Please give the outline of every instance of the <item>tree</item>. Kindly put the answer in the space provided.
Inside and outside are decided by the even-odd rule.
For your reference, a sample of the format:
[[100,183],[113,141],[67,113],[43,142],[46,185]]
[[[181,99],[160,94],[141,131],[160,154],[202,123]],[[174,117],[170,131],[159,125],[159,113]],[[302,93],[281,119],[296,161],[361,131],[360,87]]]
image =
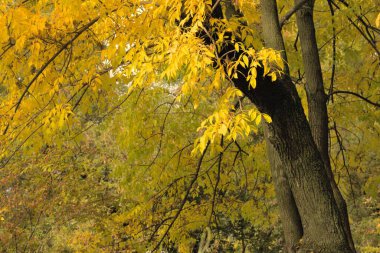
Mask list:
[[[337,205],[344,224],[344,229],[352,251],[356,251],[353,243],[348,220],[347,207],[344,199],[337,186],[331,169],[328,146],[329,139],[327,106],[326,105],[328,99],[324,89],[322,73],[313,20],[313,13],[314,1],[295,1],[295,6],[285,17],[282,21],[282,26],[291,13],[297,12],[297,22],[299,38],[301,46],[306,80],[306,92],[308,100],[308,108],[309,122],[314,140],[324,161],[327,174],[328,175]],[[285,224],[285,228],[289,251],[293,248],[303,232],[293,199],[286,196],[285,200],[282,204],[283,216],[287,218],[289,222]],[[286,51],[280,35],[276,37],[270,34],[265,39],[271,47],[281,50]],[[261,4],[267,8],[275,9],[276,5],[275,1],[269,1]],[[282,194],[289,191],[286,184],[282,183],[279,190]],[[329,6],[333,16],[334,14],[334,7],[337,4],[329,0]],[[267,27],[265,31],[278,31],[282,28],[274,27]],[[335,27],[333,27],[333,39],[335,42]],[[332,84],[333,86],[334,71],[335,65],[333,65]],[[334,53],[336,49],[334,41],[333,47]],[[269,23],[266,19],[262,24]],[[286,60],[286,54],[283,54],[284,59]],[[263,15],[267,17],[270,15]]]
[[[350,230],[346,204],[338,188],[331,170],[328,146],[328,118],[326,102],[327,102],[326,95],[324,90],[322,74],[313,19],[313,9],[314,5],[313,1],[296,1],[294,10],[297,14],[297,22],[299,35],[300,39],[306,79],[306,92],[308,100],[308,108],[309,122],[314,140],[325,164],[326,171],[333,191],[335,200],[337,203],[340,214],[343,220],[346,236],[350,244],[351,249],[355,251]],[[290,224],[285,224],[285,235],[288,242],[288,251],[294,251],[297,243],[302,236],[303,230],[297,208],[293,200],[289,195],[293,195],[286,185],[285,186],[278,183],[278,192],[285,193],[287,201],[282,201],[283,219],[287,219]],[[277,35],[270,34],[269,32],[264,32],[266,41],[268,45],[284,52],[283,57],[287,62],[286,51],[281,34],[281,27],[273,21],[267,19],[272,16],[275,21],[277,18],[277,10],[276,1],[267,1],[262,4],[263,10],[267,10],[264,15],[263,24],[273,24],[272,26],[264,27],[265,31],[277,31]]]
[[[6,84],[2,92],[1,115],[2,148],[1,157],[4,167],[21,148],[33,152],[40,149],[43,142],[32,141],[41,138],[48,143],[59,143],[66,138],[75,139],[86,126],[86,118],[95,122],[103,119],[118,108],[135,92],[141,92],[152,87],[161,88],[169,85],[176,93],[176,101],[188,99],[197,107],[213,94],[221,93],[214,112],[203,121],[192,154],[199,158],[194,177],[190,180],[177,212],[172,217],[158,244],[165,238],[191,196],[191,189],[197,180],[206,152],[217,154],[221,163],[227,142],[234,143],[237,139],[258,131],[258,126],[263,118],[267,123],[267,139],[276,153],[273,161],[281,162],[280,166],[272,165],[276,185],[285,184],[288,193],[282,196],[290,201],[298,232],[289,246],[291,251],[301,235],[300,250],[314,250],[324,252],[354,252],[345,208],[333,179],[328,163],[326,110],[322,94],[314,107],[314,99],[309,99],[309,112],[310,126],[304,113],[299,96],[289,74],[280,28],[275,1],[261,1],[263,37],[267,46],[282,51],[282,55],[274,50],[267,48],[260,50],[261,42],[255,35],[256,31],[247,25],[247,17],[256,15],[255,5],[242,1],[241,11],[235,16],[230,2],[178,0],[169,4],[165,1],[110,1],[105,2],[83,1],[59,1],[53,4],[47,1],[2,3],[0,25],[4,28],[0,37],[3,50],[1,66],[2,82]],[[313,24],[308,11],[306,16],[298,15],[301,46],[305,56],[307,35],[313,36]],[[305,67],[309,98],[313,90],[322,91],[321,75],[317,72],[317,82],[313,84],[309,69]],[[258,108],[236,110],[235,101],[244,95]],[[312,63],[304,65],[318,71],[318,54],[314,51]],[[160,141],[153,162],[157,157],[162,147]],[[315,50],[317,45],[315,39],[310,45]],[[219,183],[215,183],[213,202]],[[309,22],[307,26],[302,26],[304,21]],[[215,215],[212,204],[211,216]]]
[[[339,213],[321,156],[314,142],[297,93],[290,79],[286,77],[274,82],[259,72],[256,89],[249,89],[249,84],[246,80],[249,75],[247,70],[241,68],[237,77],[233,81],[235,86],[239,88],[261,111],[270,115],[273,121],[268,127],[269,135],[268,139],[274,147],[284,164],[285,172],[303,224],[303,241],[305,250],[315,250],[329,252],[349,252],[350,250],[347,237],[342,226],[343,220]],[[277,9],[274,1],[271,7],[263,3],[263,16],[268,17],[272,12],[277,20],[269,20],[273,24],[277,25],[277,29],[267,30],[265,31],[279,31],[278,26]],[[227,54],[232,49],[227,47],[221,54]],[[265,7],[270,7],[267,13]],[[330,232],[325,230],[331,228]],[[230,54],[229,58],[233,58]]]

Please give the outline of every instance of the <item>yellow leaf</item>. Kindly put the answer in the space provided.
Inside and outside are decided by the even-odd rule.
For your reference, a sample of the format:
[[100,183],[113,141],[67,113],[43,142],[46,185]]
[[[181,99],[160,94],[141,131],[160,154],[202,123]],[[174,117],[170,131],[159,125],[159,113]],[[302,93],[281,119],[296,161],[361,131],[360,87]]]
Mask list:
[[271,76],[272,83],[273,82],[277,80],[277,76],[276,73],[273,72],[268,75]]
[[231,76],[232,72],[232,68],[229,68],[227,72],[228,76]]
[[260,114],[256,117],[255,123],[257,124],[255,125],[259,125],[261,122],[261,118],[262,118]]
[[272,121],[271,117],[267,114],[263,113],[262,115],[266,122],[271,123]]
[[251,110],[250,112],[249,110],[250,119],[253,120],[256,118],[257,114],[255,111]]
[[242,59],[243,57],[243,62],[246,63],[244,64],[248,66],[249,60],[247,56],[245,55],[243,55]]
[[255,87],[256,89],[256,78],[251,77],[250,82],[249,82],[251,87],[254,89]]
[[239,52],[239,47],[238,43],[235,43],[234,47],[235,47],[236,52]]
[[228,131],[228,127],[227,129],[226,125],[222,124],[219,129],[218,132],[218,133],[222,135],[226,135]]

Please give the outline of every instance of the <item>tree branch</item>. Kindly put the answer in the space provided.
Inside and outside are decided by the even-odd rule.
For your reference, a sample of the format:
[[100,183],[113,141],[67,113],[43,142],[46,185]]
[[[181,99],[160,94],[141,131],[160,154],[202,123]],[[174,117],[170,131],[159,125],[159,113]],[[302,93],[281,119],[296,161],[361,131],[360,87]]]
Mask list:
[[206,153],[210,143],[208,142],[206,147],[198,161],[196,171],[193,178],[188,187],[185,195],[182,201],[176,214],[166,230],[164,234],[156,245],[153,249],[152,252],[156,251],[162,243],[164,239],[165,239],[169,232],[172,227],[182,211],[188,199],[188,197],[192,188],[193,185],[197,179],[200,171],[203,160],[204,157]]
[[[345,15],[349,21],[359,32],[363,37],[370,45],[376,52],[378,57],[380,54],[380,52],[377,46],[375,38],[375,34],[370,32],[371,29],[373,33],[374,32],[379,33],[379,29],[373,29],[373,27],[370,23],[365,21],[366,17],[363,14],[361,15],[358,14],[351,8],[359,23],[363,25],[366,31],[362,30],[346,13]],[[350,9],[350,5],[344,0],[337,0],[341,3],[346,7]],[[341,9],[337,3],[336,3],[332,0],[328,1],[331,2],[338,10],[342,10]]]
[[[333,36],[332,39],[332,69],[331,73],[330,82],[329,93],[332,93],[334,87],[334,83],[336,67],[336,42],[337,38],[335,24],[335,13],[334,8],[331,1],[328,1],[328,3],[331,15],[332,29]],[[334,102],[333,97],[332,95],[331,98],[331,102]]]
[[336,91],[331,92],[329,95],[329,97],[333,95],[334,94],[347,94],[355,96],[376,107],[379,107],[380,109],[380,104],[369,100],[370,99],[366,98],[363,96],[357,93],[349,91],[336,90]]
[[63,45],[39,70],[32,79],[27,85],[24,91],[15,106],[15,113],[16,113],[23,99],[31,86],[43,72],[48,66],[51,63],[71,44],[85,31],[89,28],[99,20],[99,16],[89,22],[78,31],[77,30],[76,35]]
[[[17,102],[14,106],[15,109],[13,114],[10,120],[11,121],[13,120],[14,116],[18,110],[23,99],[28,92],[30,88],[32,85],[43,72],[50,64],[52,62],[71,44],[85,31],[98,21],[100,17],[96,17],[84,26],[78,31],[77,30],[76,35],[63,45],[62,46],[39,70],[34,76],[31,81],[27,84],[25,89]],[[9,128],[10,124],[9,122],[3,132],[3,135],[5,135]]]
[[[214,215],[217,195],[218,186],[220,181],[221,171],[221,167],[223,155],[224,154],[223,151],[219,153],[218,165],[217,170],[217,176],[215,185],[213,195],[212,202],[211,211],[209,219],[209,226],[210,226],[213,215]],[[222,135],[221,140],[220,144],[222,148],[223,146],[223,136]]]
[[307,3],[308,0],[305,0],[297,4],[282,17],[280,21],[280,28],[282,28],[286,21],[290,19],[290,17],[300,9],[303,5]]

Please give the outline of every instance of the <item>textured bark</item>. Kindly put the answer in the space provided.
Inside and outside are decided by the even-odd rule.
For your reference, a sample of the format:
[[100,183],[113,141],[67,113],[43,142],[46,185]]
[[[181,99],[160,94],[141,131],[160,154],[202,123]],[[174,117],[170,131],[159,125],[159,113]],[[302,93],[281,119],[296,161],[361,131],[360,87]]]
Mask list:
[[[284,171],[300,215],[303,228],[303,235],[298,252],[352,253],[343,226],[343,222],[338,209],[324,164],[323,160],[313,139],[310,128],[294,85],[288,76],[284,76],[273,83],[270,78],[263,77],[263,68],[257,68],[257,85],[255,89],[251,89],[246,79],[249,69],[245,68],[240,65],[237,70],[237,77],[232,80],[235,86],[245,94],[257,107],[260,111],[271,116],[273,122],[268,125],[268,139],[278,154],[283,164]],[[227,36],[225,45],[218,54],[222,62],[226,61],[225,65],[231,59],[237,59],[241,53],[234,50],[234,42],[228,43],[229,40]],[[222,8],[217,0],[212,1],[216,6],[212,16],[216,18],[223,18]],[[205,43],[210,43],[205,35]],[[272,31],[274,37],[278,31]]]
[[[265,46],[273,48],[281,51],[281,55],[287,64],[287,57],[284,43],[279,23],[277,5],[276,0],[260,0],[261,13],[262,11],[261,19],[262,33],[265,45]],[[288,65],[286,64],[284,72],[289,75]]]
[[[315,142],[324,162],[326,171],[329,178],[330,182],[339,211],[344,223],[344,227],[347,238],[350,244],[351,249],[355,251],[354,243],[353,242],[349,223],[346,203],[335,181],[331,168],[328,146],[328,115],[326,103],[327,97],[324,90],[323,79],[320,62],[313,18],[313,0],[309,0],[296,14],[297,24],[298,28],[305,74],[306,80],[306,90],[308,102],[308,112],[311,131]],[[295,4],[298,4],[304,0],[295,0]]]
[[[294,253],[299,242],[303,234],[303,230],[300,216],[287,178],[284,169],[284,165],[272,144],[267,140],[267,153],[271,168],[273,182],[275,187],[277,200],[279,208],[280,217],[282,224],[285,242],[285,251],[289,253]],[[283,38],[281,34],[281,30],[278,19],[276,0],[261,0],[261,6],[262,14],[261,18],[262,22],[262,33],[265,45],[267,47],[273,48],[281,51],[284,62],[287,62],[287,58]],[[268,137],[268,129],[266,126],[264,129],[266,140]],[[289,74],[287,63],[286,65],[285,74]]]
[[313,140],[309,126],[305,116],[297,93],[290,79],[286,78],[273,82],[266,78],[259,78],[256,90],[248,89],[248,84],[243,76],[233,82],[259,109],[259,110],[268,114],[272,117],[272,123],[268,126],[269,140],[278,153],[281,160],[283,162],[286,176],[301,218],[304,232],[299,252],[310,250],[317,252],[327,252],[336,253],[351,252],[343,227],[343,223],[338,210],[324,165],[323,161],[317,148]]
[[[284,234],[285,244],[284,246],[285,252],[291,253],[295,253],[298,244],[303,235],[303,231],[302,224],[299,212],[295,201],[284,169],[284,165],[272,144],[267,140],[267,152],[270,163],[272,173],[272,177],[275,188],[277,201]],[[266,128],[265,133],[267,139],[268,137],[268,131]]]

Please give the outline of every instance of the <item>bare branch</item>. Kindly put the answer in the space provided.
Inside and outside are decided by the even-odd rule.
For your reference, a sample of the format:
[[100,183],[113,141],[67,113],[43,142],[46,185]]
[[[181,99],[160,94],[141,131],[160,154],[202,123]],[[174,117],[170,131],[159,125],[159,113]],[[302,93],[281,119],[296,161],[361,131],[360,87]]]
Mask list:
[[365,97],[357,93],[349,91],[337,90],[332,92],[329,95],[329,97],[333,95],[334,94],[347,94],[355,96],[376,107],[379,107],[380,109],[380,104],[372,101]]
[[[336,42],[337,38],[335,24],[335,13],[334,8],[330,0],[328,3],[331,15],[332,29],[333,36],[332,47],[332,69],[331,73],[330,82],[329,93],[331,93],[332,92],[334,87],[334,83],[336,67]],[[330,100],[331,98],[331,102],[334,102],[333,97],[334,96],[329,97]]]
[[282,28],[286,21],[290,19],[292,15],[298,11],[308,0],[304,0],[297,4],[282,17],[280,21],[280,28]]
[[[218,186],[220,181],[221,171],[221,166],[223,155],[224,154],[223,151],[219,153],[218,165],[217,170],[217,176],[215,185],[213,194],[211,211],[209,219],[209,227],[211,223],[211,221],[215,211],[216,199],[217,196],[216,196],[218,188]],[[223,147],[223,135],[221,138],[221,147]]]
[[[365,21],[364,19],[366,19],[365,14],[360,15],[358,14],[353,10],[352,11],[357,18],[358,23],[363,25],[365,29],[361,29],[357,23],[356,25],[356,21],[353,21],[346,13],[345,15],[346,17],[349,21],[359,32],[363,37],[376,52],[378,57],[380,54],[380,52],[377,46],[374,32],[379,33],[380,29],[373,29],[373,27],[370,23]],[[346,1],[342,0],[337,0],[341,3],[345,6],[345,7],[350,8],[349,4]],[[341,10],[340,6],[332,0],[330,0],[331,4],[332,4],[339,10]]]
[[11,154],[11,155],[5,158],[3,159],[5,160],[0,161],[0,169],[4,168],[10,161],[14,156],[22,147],[43,125],[42,122],[37,128],[33,130],[34,131],[30,133]]
[[197,167],[193,178],[188,187],[185,195],[182,201],[176,214],[166,230],[164,234],[156,245],[153,249],[152,252],[156,251],[159,247],[168,234],[170,230],[179,216],[183,209],[188,199],[188,197],[192,188],[193,185],[197,179],[200,171],[203,160],[208,148],[210,143],[208,142],[206,147],[198,161]]

